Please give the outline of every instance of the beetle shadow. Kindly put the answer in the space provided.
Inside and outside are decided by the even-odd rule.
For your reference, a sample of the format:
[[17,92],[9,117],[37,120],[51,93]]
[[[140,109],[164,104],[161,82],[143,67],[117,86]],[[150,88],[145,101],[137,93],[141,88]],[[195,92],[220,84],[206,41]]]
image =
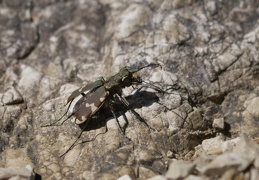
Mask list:
[[[108,103],[107,103],[101,108],[100,108],[98,112],[91,118],[89,122],[86,122],[79,125],[82,131],[87,131],[99,129],[106,126],[106,122],[112,119],[114,119],[114,117]],[[154,103],[159,101],[159,97],[154,92],[142,91],[137,91],[132,95],[130,95],[124,98],[130,103],[129,107],[134,110],[134,109],[138,108],[147,107],[153,104]],[[126,119],[125,113],[130,110],[129,108],[117,99],[116,99],[113,104],[113,108],[116,116],[118,119],[121,115],[122,116]],[[87,125],[85,124],[88,123]]]

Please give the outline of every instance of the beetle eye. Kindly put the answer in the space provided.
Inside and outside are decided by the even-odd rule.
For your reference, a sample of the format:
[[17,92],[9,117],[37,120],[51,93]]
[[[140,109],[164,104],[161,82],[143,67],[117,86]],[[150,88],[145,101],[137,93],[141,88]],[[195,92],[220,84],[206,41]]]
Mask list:
[[132,76],[133,79],[138,79],[139,76],[137,74],[133,73]]
[[142,79],[136,74],[134,74],[136,73],[132,74],[132,81],[136,83],[142,83]]
[[121,81],[123,82],[127,77],[128,76],[123,76],[125,77],[122,77]]
[[142,83],[142,79],[138,76],[137,81],[138,83]]

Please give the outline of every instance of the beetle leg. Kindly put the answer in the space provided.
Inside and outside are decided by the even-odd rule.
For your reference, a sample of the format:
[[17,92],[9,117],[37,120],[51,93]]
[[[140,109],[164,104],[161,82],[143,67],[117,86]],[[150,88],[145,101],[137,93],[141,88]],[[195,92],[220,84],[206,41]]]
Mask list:
[[145,81],[143,81],[144,85],[143,83],[140,88],[139,87],[137,91],[140,91],[141,89],[147,87],[145,88],[150,88],[157,91],[158,93],[169,94],[176,94],[172,92],[168,92],[153,84],[149,83]]
[[[91,119],[88,119],[88,122],[87,120],[82,128],[80,133],[77,138],[69,148],[61,155],[60,154],[60,158],[62,157],[67,153],[74,147],[76,143],[80,138],[82,136],[83,132],[86,128]],[[99,135],[104,134],[108,131],[107,123],[108,119],[107,119],[105,123],[105,131],[98,134],[93,138],[92,139],[80,142],[79,144],[84,144],[82,143],[90,142],[96,139]]]
[[109,102],[109,107],[114,117],[115,118],[119,128],[122,134],[125,135],[125,129],[122,129],[122,128],[117,117],[113,108],[112,103],[113,103],[111,99]]
[[74,147],[76,143],[80,138],[83,132],[86,128],[88,124],[90,121],[88,120],[85,124],[77,138],[72,144],[73,145],[69,145],[71,146],[61,155],[60,154],[60,159],[62,157],[67,153]]
[[123,97],[118,94],[115,94],[122,103],[136,116],[138,120],[142,122],[150,129],[154,131],[156,130],[154,129],[148,125],[146,121],[144,121],[146,120],[142,118],[135,110],[131,108],[127,100]]
[[[90,121],[89,119],[83,127],[80,133],[77,138],[69,148],[61,155],[60,154],[60,158],[62,157],[67,153],[74,147],[76,143],[80,138],[83,133],[83,132],[86,128],[88,124],[89,120]],[[79,144],[82,144],[88,142],[94,141],[99,135],[104,134],[108,131],[107,123],[107,119],[106,121],[105,126],[105,131],[98,134],[93,138],[92,139],[80,142]]]

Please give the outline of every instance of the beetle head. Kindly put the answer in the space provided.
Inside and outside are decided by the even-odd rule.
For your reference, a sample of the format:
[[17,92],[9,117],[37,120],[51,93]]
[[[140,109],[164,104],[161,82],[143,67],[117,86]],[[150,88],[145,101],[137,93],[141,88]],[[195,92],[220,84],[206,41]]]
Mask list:
[[131,83],[134,84],[138,84],[142,83],[142,78],[135,73],[145,68],[153,66],[160,66],[161,68],[161,65],[159,64],[152,63],[145,66],[139,67],[138,67],[134,65],[132,66],[126,66],[125,69],[127,69],[131,74],[131,78],[130,76],[131,80]]
[[129,67],[125,67],[121,69],[119,73],[120,74],[119,78],[120,76],[120,79],[118,79],[121,83],[123,87],[127,87],[133,85],[133,84],[136,85],[142,83],[142,79],[135,73],[130,71],[128,68]]
[[110,86],[108,87],[115,87],[113,82],[112,84],[110,79],[112,79],[114,81],[119,82],[121,82],[117,84],[120,84],[121,87],[127,87],[132,85],[136,85],[141,83],[143,82],[140,76],[138,76],[136,72],[140,71],[142,69],[153,66],[162,66],[159,64],[148,64],[148,65],[140,67],[134,66],[127,66],[121,69],[117,76],[116,75],[107,80],[106,86],[107,88],[110,83]]

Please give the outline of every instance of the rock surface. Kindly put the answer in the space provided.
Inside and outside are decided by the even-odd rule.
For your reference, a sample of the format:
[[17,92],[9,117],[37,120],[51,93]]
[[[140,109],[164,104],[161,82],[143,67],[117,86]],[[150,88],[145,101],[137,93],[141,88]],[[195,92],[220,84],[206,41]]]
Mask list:
[[[238,137],[243,133],[254,139],[259,137],[258,123],[259,85],[258,75],[259,69],[259,2],[251,0],[227,1],[205,0],[206,1],[174,0],[124,1],[106,0],[93,1],[89,0],[1,0],[0,6],[0,167],[6,168],[31,166],[38,175],[45,179],[77,178],[82,179],[114,179],[119,178],[130,179],[164,179],[169,166],[174,160],[187,162],[187,168],[189,161],[201,158],[203,153],[211,155],[204,159],[204,167],[196,163],[193,171],[184,172],[178,171],[181,178],[196,179],[246,177],[243,179],[257,179],[259,164],[257,144],[245,139],[239,146],[237,141],[227,141]],[[124,66],[137,65],[142,66],[150,63],[159,63],[163,68],[145,68],[138,73],[145,82],[149,82],[158,88],[152,89],[143,87],[137,90],[130,87],[123,90],[124,95],[133,109],[139,113],[154,130],[149,129],[121,104],[115,105],[114,109],[121,125],[125,130],[125,136],[121,133],[116,121],[108,108],[102,108],[92,120],[74,147],[60,159],[60,156],[74,143],[82,129],[73,123],[71,118],[60,126],[42,127],[58,119],[66,110],[65,105],[68,97],[76,88],[95,81],[101,76],[106,78],[115,74]],[[223,159],[236,160],[231,164],[218,164]],[[245,157],[240,155],[249,151],[249,156]],[[109,130],[104,133],[106,124]],[[214,177],[210,174],[217,172]],[[159,88],[166,92],[158,91]]]

